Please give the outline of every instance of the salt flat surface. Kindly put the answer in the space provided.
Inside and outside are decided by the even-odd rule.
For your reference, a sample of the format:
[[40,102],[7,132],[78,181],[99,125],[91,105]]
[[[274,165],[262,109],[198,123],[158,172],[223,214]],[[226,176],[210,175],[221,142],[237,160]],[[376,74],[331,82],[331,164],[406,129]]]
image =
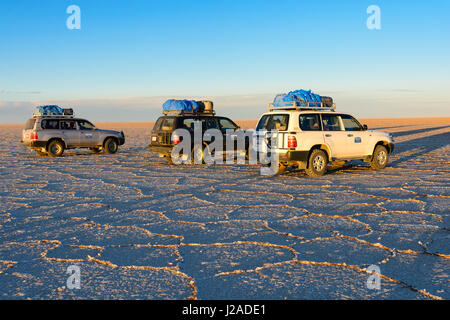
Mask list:
[[[282,176],[260,177],[258,166],[240,165],[192,166],[170,166],[147,150],[149,128],[126,126],[127,142],[116,155],[95,155],[83,150],[68,151],[63,158],[40,157],[19,144],[21,127],[0,125],[0,299],[75,299],[82,298],[119,299],[440,299],[449,299],[450,238],[450,176],[449,157],[450,127],[442,124],[414,125],[402,124],[383,128],[395,134],[396,149],[386,170],[372,171],[366,163],[354,162],[342,168],[329,167],[329,173],[320,178],[309,178],[301,171],[292,171]],[[67,268],[75,264],[81,269],[81,289],[66,288]],[[382,275],[380,289],[368,289],[366,267],[377,264]]]

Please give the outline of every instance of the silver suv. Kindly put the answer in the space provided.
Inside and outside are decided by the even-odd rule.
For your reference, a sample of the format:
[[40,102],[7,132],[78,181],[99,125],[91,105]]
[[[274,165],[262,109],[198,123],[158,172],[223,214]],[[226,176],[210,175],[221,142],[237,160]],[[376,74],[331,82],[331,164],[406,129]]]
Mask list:
[[49,155],[55,157],[62,156],[65,149],[88,148],[94,153],[98,153],[103,150],[110,155],[118,151],[118,145],[123,145],[125,141],[124,133],[112,130],[104,130],[96,128],[92,123],[84,119],[74,118],[71,116],[40,116],[31,118],[27,121],[23,130],[21,143],[26,147],[33,149],[40,155]]

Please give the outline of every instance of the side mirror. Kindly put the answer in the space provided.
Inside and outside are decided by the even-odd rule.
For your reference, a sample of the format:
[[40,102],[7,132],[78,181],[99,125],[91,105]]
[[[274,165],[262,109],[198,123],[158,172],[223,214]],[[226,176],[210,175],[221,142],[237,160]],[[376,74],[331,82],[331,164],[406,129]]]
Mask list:
[[364,123],[363,128],[365,131],[368,130],[368,126],[365,124]]

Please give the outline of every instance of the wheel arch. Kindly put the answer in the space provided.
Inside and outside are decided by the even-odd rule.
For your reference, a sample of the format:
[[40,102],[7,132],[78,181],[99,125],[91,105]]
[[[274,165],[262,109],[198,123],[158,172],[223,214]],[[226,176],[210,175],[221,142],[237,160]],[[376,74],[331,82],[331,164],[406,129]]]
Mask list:
[[331,153],[330,149],[327,145],[323,144],[317,144],[313,146],[312,146],[308,154],[308,162],[307,166],[309,166],[309,158],[314,149],[319,149],[325,152],[325,153],[327,157],[328,162],[331,161]]
[[106,136],[103,140],[102,146],[104,147],[102,148],[105,148],[106,142],[108,139],[114,139],[119,146],[119,139],[117,137],[113,136]]
[[45,147],[48,152],[48,147],[52,141],[58,141],[62,142],[65,149],[67,149],[67,145],[64,139],[60,137],[55,137],[51,138],[47,141],[46,146],[47,147]]
[[373,157],[373,152],[374,154],[376,147],[377,149],[377,146],[381,145],[385,147],[387,150],[389,155],[390,154],[391,154],[393,150],[391,149],[393,149],[391,145],[388,141],[382,140],[381,140],[377,142],[374,147],[372,151],[372,155]]

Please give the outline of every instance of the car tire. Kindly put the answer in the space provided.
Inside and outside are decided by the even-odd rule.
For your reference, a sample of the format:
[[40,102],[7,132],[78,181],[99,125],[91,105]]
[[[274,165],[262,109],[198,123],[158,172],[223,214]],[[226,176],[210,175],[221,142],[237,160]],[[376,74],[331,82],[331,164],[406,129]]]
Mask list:
[[165,155],[164,158],[168,163],[170,165],[174,164],[173,163],[171,155]]
[[53,140],[48,144],[47,151],[49,156],[54,157],[61,157],[64,152],[65,148],[65,147],[62,141],[58,140]]
[[284,174],[283,173],[286,171],[287,167],[287,166],[281,163],[280,162],[276,173],[278,175]]
[[192,147],[191,158],[191,164],[204,164],[205,162],[205,147],[202,145],[194,145],[193,149]]
[[104,145],[104,149],[107,154],[113,154],[117,152],[118,148],[118,143],[116,139],[112,138],[108,138],[105,142]]
[[308,176],[314,177],[318,177],[324,175],[327,169],[328,159],[326,154],[323,150],[319,149],[314,149],[309,156],[307,168],[306,167],[305,171]]
[[385,146],[381,145],[378,145],[375,149],[371,160],[370,163],[371,168],[376,170],[383,169],[385,168],[387,164],[389,159],[389,155],[387,150]]

